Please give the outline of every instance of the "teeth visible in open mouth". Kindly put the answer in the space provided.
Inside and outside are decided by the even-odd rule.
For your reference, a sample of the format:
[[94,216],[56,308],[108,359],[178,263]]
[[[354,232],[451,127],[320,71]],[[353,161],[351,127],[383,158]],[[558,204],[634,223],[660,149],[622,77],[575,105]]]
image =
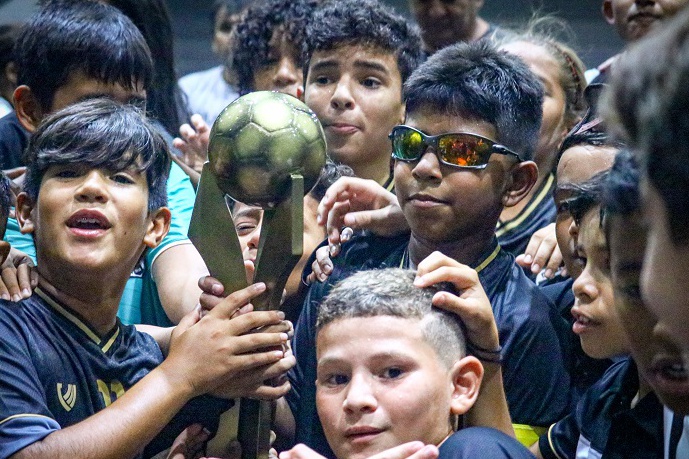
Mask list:
[[77,226],[85,228],[101,228],[102,226],[101,222],[98,219],[94,218],[81,218],[76,221]]
[[578,316],[577,318],[577,322],[582,323],[580,324],[586,325],[590,323],[591,321],[587,318],[583,316]]

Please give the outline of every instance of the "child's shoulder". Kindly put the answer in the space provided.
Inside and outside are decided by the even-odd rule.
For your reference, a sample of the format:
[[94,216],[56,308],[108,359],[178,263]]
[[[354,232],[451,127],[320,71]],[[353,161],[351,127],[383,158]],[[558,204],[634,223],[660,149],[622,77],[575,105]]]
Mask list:
[[520,443],[515,439],[495,429],[483,427],[471,427],[454,432],[439,448],[440,452],[438,459],[457,459],[481,457],[489,457],[495,459],[532,459],[533,455]]

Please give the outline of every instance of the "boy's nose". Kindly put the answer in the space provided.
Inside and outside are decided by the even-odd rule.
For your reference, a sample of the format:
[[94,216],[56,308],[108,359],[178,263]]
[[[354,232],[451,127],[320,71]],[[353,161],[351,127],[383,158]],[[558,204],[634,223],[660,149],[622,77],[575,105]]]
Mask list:
[[106,178],[102,172],[97,170],[93,170],[84,176],[84,178],[76,190],[75,195],[75,200],[82,202],[107,202],[107,194],[105,188],[105,184]]
[[341,80],[337,84],[331,98],[331,106],[336,109],[341,110],[346,109],[350,109],[354,107],[354,99],[352,95],[348,80]]
[[598,292],[596,284],[587,266],[575,280],[572,286],[572,290],[576,299],[585,304],[590,303],[598,297]]
[[419,180],[430,180],[437,181],[442,180],[441,164],[435,151],[431,147],[426,149],[426,150],[413,168],[412,173],[415,178]]
[[351,413],[362,412],[372,412],[376,410],[377,406],[377,400],[376,398],[370,382],[365,376],[361,375],[362,376],[353,376],[349,384],[346,396],[343,405],[344,410]]
[[284,56],[280,61],[278,70],[273,79],[274,86],[279,89],[297,85],[299,78],[298,70],[292,60]]

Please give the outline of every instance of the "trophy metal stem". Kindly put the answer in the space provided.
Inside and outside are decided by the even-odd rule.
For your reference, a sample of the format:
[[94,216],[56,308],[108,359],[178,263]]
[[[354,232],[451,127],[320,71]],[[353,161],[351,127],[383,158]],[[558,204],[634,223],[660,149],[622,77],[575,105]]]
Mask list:
[[[255,282],[264,282],[267,288],[263,294],[252,301],[255,310],[279,309],[285,285],[290,274],[303,253],[303,209],[304,181],[302,175],[291,175],[291,182],[288,198],[282,201],[274,209],[266,209],[264,213],[256,263]],[[238,439],[242,447],[242,459],[267,459],[270,447],[270,431],[274,408],[274,402],[241,399],[238,430]]]

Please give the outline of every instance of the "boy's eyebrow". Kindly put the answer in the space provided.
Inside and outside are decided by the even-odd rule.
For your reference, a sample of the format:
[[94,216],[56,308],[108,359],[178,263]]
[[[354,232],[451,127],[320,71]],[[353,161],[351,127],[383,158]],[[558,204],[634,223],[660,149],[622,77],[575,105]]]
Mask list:
[[312,64],[310,72],[328,70],[336,68],[339,66],[338,62],[333,58],[328,59],[324,59]]
[[[354,60],[354,67],[366,69],[383,73],[389,73],[389,69],[385,66],[375,60],[361,59]],[[339,62],[334,58],[326,58],[313,64],[310,71],[321,71],[333,69],[339,67]]]
[[243,217],[253,217],[257,219],[259,219],[261,214],[262,209],[254,207],[247,207],[234,214],[234,218]]
[[377,71],[383,73],[389,73],[389,69],[385,66],[378,62],[374,60],[356,59],[353,65],[358,68],[362,68],[370,70]]

